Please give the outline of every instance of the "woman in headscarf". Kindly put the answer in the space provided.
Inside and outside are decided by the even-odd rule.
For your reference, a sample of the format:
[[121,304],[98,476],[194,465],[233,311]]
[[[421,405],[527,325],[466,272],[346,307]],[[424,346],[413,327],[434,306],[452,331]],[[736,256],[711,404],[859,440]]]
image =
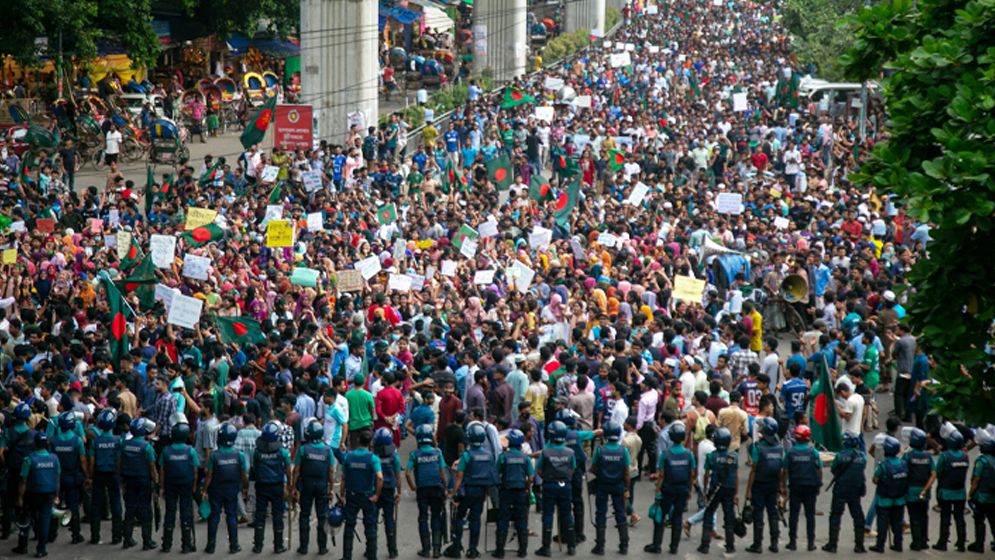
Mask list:
[[467,305],[463,315],[467,323],[472,329],[480,326],[484,319],[485,312],[479,297],[474,296],[467,299]]
[[550,298],[550,303],[543,307],[540,317],[544,323],[556,323],[565,322],[566,318],[565,309],[563,305],[563,299],[559,293],[553,293]]

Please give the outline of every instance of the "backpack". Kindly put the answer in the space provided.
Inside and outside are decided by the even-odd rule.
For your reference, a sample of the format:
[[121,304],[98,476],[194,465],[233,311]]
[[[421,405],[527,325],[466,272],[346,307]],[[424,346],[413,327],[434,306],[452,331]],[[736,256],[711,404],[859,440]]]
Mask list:
[[693,434],[693,438],[694,442],[699,442],[705,439],[706,432],[707,428],[710,423],[707,417],[707,409],[704,414],[698,414],[695,424]]

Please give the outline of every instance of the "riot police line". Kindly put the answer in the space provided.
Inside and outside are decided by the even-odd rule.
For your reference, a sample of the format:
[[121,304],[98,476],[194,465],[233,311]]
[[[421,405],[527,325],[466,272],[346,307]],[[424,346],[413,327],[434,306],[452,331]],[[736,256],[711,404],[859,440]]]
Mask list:
[[[74,412],[62,413],[46,433],[29,428],[30,408],[19,403],[2,447],[7,476],[0,533],[5,539],[16,523],[16,554],[26,554],[33,528],[36,557],[44,557],[60,526],[68,526],[72,545],[85,542],[81,521],[84,489],[89,490],[89,544],[102,544],[101,523],[107,507],[111,518],[111,544],[136,549],[135,530],[140,532],[141,550],[171,551],[178,517],[181,554],[197,552],[194,518],[195,497],[208,521],[204,553],[214,554],[223,513],[230,553],[238,553],[238,496],[248,500],[249,480],[256,485],[252,552],[263,552],[267,514],[271,519],[273,553],[287,552],[294,537],[285,523],[288,502],[299,505],[296,552],[309,553],[313,509],[318,555],[328,554],[335,529],[342,527],[342,559],[351,560],[361,512],[366,560],[377,559],[378,519],[383,518],[388,558],[398,557],[397,514],[402,476],[416,496],[420,557],[480,558],[482,533],[492,512],[496,523],[496,545],[490,556],[503,559],[509,542],[520,559],[529,553],[528,513],[533,501],[541,514],[541,542],[534,555],[551,557],[554,542],[573,556],[584,537],[584,481],[593,500],[594,555],[605,554],[610,506],[620,555],[630,549],[626,505],[631,487],[629,451],[620,444],[624,428],[613,421],[596,431],[575,430],[573,414],[562,410],[547,427],[548,444],[533,457],[523,452],[524,434],[514,428],[507,433],[507,448],[494,458],[483,423],[472,422],[465,427],[469,445],[454,466],[447,466],[429,425],[415,428],[416,445],[404,467],[389,429],[361,433],[357,448],[345,453],[324,444],[322,423],[312,418],[303,423],[303,443],[292,457],[281,441],[281,425],[272,421],[263,427],[251,459],[233,447],[238,431],[229,423],[220,424],[217,446],[203,466],[189,443],[190,427],[182,422],[172,426],[170,441],[157,456],[147,436],[156,428],[151,421],[138,417],[129,423],[130,438],[114,434],[117,412],[106,408],[97,415],[93,432],[87,434]],[[911,533],[911,551],[929,548],[928,507],[935,486],[942,522],[933,550],[948,550],[951,520],[955,523],[957,551],[985,552],[985,522],[995,527],[995,439],[978,437],[980,454],[971,473],[962,435],[956,430],[944,437],[944,449],[935,460],[926,447],[926,433],[912,429],[907,450],[891,435],[883,439],[884,460],[877,465],[872,478],[879,530],[874,545],[864,547],[867,454],[859,434],[844,434],[844,449],[833,458],[827,490],[832,492],[828,540],[821,549],[834,554],[838,550],[843,514],[848,511],[853,523],[853,553],[903,551],[903,523],[907,511]],[[779,552],[781,525],[788,525],[787,550],[815,550],[815,501],[824,484],[822,463],[806,425],[795,426],[792,443],[780,441],[776,420],[761,417],[758,440],[751,448],[744,507],[739,510],[739,452],[730,450],[731,434],[727,429],[710,427],[707,436],[716,448],[705,458],[700,553],[709,553],[717,512],[722,509],[725,551],[732,554],[752,523],[752,542],[745,551],[762,554],[766,527],[769,552]],[[669,553],[678,553],[687,505],[695,493],[697,467],[684,424],[676,421],[665,430],[673,445],[659,454],[654,480],[655,498],[648,514],[653,522],[652,540],[643,551],[660,554],[669,520]],[[974,541],[968,546],[964,503],[974,511]],[[588,458],[585,448],[600,436],[603,440]],[[806,520],[804,542],[797,532],[802,512]],[[207,476],[198,484],[198,467],[204,467]],[[153,539],[161,521],[161,545]],[[336,464],[341,474],[336,494]],[[464,550],[464,525],[469,533]]]

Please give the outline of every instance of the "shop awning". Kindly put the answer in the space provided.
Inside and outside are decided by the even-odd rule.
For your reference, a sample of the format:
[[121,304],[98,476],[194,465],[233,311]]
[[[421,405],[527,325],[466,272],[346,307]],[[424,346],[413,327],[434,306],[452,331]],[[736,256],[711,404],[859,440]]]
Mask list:
[[245,54],[249,47],[255,47],[265,54],[272,57],[283,58],[294,56],[298,56],[300,52],[300,47],[298,43],[283,39],[270,37],[257,37],[251,39],[244,35],[239,33],[234,33],[227,38],[226,42],[232,54],[239,55]]

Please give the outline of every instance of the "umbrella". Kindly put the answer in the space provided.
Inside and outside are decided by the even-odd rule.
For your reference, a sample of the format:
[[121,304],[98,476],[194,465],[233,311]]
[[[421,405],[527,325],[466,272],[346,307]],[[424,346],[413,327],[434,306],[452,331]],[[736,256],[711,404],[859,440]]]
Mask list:
[[30,125],[26,133],[23,138],[23,141],[33,146],[45,148],[57,148],[58,142],[52,132],[45,128],[37,125]]

